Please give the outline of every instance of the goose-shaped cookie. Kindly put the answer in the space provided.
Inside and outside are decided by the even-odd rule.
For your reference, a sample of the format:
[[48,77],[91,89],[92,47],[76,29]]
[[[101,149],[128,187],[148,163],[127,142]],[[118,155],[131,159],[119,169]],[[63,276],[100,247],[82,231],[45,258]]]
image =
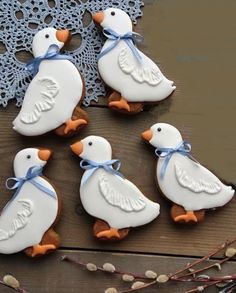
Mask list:
[[51,150],[41,150],[34,148],[26,148],[17,153],[14,160],[14,169],[15,177],[7,179],[7,188],[16,190],[12,198],[6,205],[2,211],[0,217],[0,253],[5,254],[11,254],[24,250],[28,256],[33,257],[45,254],[54,250],[59,247],[60,243],[59,235],[52,229],[60,215],[61,205],[54,187],[46,178],[42,176],[42,169],[45,165],[51,154]]
[[164,196],[170,200],[175,205],[172,207],[171,216],[175,222],[196,222],[203,220],[205,211],[207,209],[211,209],[223,206],[229,202],[235,194],[235,190],[230,186],[224,184],[211,172],[194,159],[190,154],[191,146],[187,142],[183,141],[181,134],[174,126],[164,123],[157,123],[142,134],[143,138],[156,148],[156,153],[159,157],[157,165],[156,174],[157,182],[160,189]]
[[32,46],[33,54],[35,58],[32,63],[28,67],[35,69],[35,75],[26,91],[22,107],[18,115],[13,122],[13,129],[23,135],[28,136],[37,136],[55,130],[58,135],[65,136],[69,135],[77,131],[83,126],[87,124],[88,120],[87,114],[79,107],[84,96],[84,83],[78,70],[74,64],[69,60],[67,55],[60,55],[58,51],[70,40],[70,34],[68,30],[57,30],[51,27],[40,30],[34,37]]
[[109,107],[122,112],[133,114],[142,111],[144,105],[148,103],[154,104],[168,97],[175,89],[174,82],[167,79],[162,73],[156,64],[139,50],[137,48],[133,42],[140,39],[139,35],[132,32],[132,22],[129,16],[122,10],[115,8],[109,8],[104,11],[96,13],[93,17],[94,22],[98,24],[102,27],[104,35],[108,38],[103,47],[99,57],[98,64],[99,73],[106,84],[114,91],[109,98]]
[[92,216],[100,220],[95,223],[94,230],[95,237],[105,240],[114,239],[119,240],[128,235],[129,228],[144,225],[155,219],[159,214],[159,204],[151,201],[143,195],[141,191],[132,183],[126,179],[118,172],[117,168],[112,168],[116,163],[120,164],[118,160],[112,160],[112,151],[110,143],[104,138],[97,136],[89,136],[84,139],[76,143],[71,146],[72,151],[83,159],[80,166],[87,171],[85,171],[81,180],[80,191],[80,196],[82,204],[86,211]]

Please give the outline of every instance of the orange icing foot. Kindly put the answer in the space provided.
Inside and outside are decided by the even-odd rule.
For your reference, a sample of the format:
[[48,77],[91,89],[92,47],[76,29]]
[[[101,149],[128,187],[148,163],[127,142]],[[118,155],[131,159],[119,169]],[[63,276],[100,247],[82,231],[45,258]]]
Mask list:
[[107,230],[97,233],[96,236],[97,238],[101,238],[106,237],[104,238],[109,238],[109,239],[114,237],[120,239],[120,235],[119,234],[118,229],[110,228],[111,229]]
[[197,218],[194,213],[193,211],[187,211],[185,215],[181,215],[174,218],[175,222],[183,221],[188,222],[192,221],[194,222],[198,222]]
[[74,131],[81,125],[87,124],[87,121],[83,119],[79,119],[75,120],[69,119],[69,120],[65,122],[66,126],[64,130],[64,133],[67,134],[70,132],[68,131],[74,130]]
[[48,250],[55,250],[56,248],[56,246],[52,244],[48,244],[46,245],[36,245],[32,247],[33,251],[32,252],[32,257],[34,257],[38,255],[42,255],[46,254]]
[[117,108],[121,110],[123,109],[124,110],[128,110],[126,111],[130,112],[130,107],[127,101],[123,98],[122,98],[118,101],[112,101],[109,103],[109,107],[113,107]]

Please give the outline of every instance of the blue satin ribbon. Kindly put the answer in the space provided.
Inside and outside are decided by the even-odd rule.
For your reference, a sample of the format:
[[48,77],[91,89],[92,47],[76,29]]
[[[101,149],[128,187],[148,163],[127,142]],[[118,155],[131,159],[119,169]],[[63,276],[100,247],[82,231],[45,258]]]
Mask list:
[[59,54],[59,50],[60,50],[58,46],[54,44],[53,44],[51,45],[50,45],[45,55],[34,58],[27,63],[25,67],[27,71],[28,70],[34,77],[38,72],[40,63],[44,60],[71,60],[72,58],[71,56],[64,54]]
[[121,35],[110,29],[105,29],[104,28],[103,33],[109,40],[113,41],[111,45],[105,49],[98,55],[98,59],[99,59],[108,53],[116,47],[120,41],[120,40],[124,40],[131,50],[133,54],[140,63],[142,62],[142,58],[139,52],[134,44],[143,42],[143,38],[141,35],[134,32],[129,32],[125,34]]
[[167,166],[171,158],[174,153],[178,153],[184,156],[186,156],[188,157],[197,163],[200,163],[190,154],[191,150],[191,146],[188,142],[184,141],[183,141],[174,148],[157,148],[155,151],[155,153],[158,157],[163,158],[164,158],[164,161],[160,171],[160,177],[162,180],[166,171]]
[[[113,174],[117,175],[123,178],[124,178],[123,174],[118,171],[120,169],[121,163],[119,160],[115,159],[111,160],[110,160],[103,163],[97,163],[93,161],[89,160],[83,160],[80,162],[80,166],[82,169],[87,171],[83,176],[81,181],[81,185],[82,185],[92,176],[94,172],[100,168],[102,168],[106,171]],[[115,169],[114,170],[113,165],[115,165]]]
[[[48,195],[56,199],[56,193],[53,191],[44,186],[40,183],[33,179],[36,177],[42,175],[42,167],[38,167],[34,166],[30,168],[29,168],[25,177],[11,177],[6,180],[6,188],[10,190],[12,190],[16,189],[16,191],[10,201],[12,201],[19,193],[24,183],[29,182],[42,191]],[[9,181],[15,181],[15,183],[13,186],[9,186]]]

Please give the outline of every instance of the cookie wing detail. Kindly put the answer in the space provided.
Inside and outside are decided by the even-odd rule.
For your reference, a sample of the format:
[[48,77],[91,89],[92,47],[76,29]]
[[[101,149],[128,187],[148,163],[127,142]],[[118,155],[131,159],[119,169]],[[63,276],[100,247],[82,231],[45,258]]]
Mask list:
[[[136,212],[141,210],[145,208],[146,204],[142,196],[138,194],[139,195],[130,196],[128,191],[130,187],[131,186],[127,185],[127,194],[123,194],[118,188],[114,186],[113,182],[111,182],[107,176],[103,175],[99,177],[99,188],[102,195],[106,200],[108,203],[114,206],[118,207],[122,210],[128,212]],[[120,184],[124,184],[123,182],[119,182],[118,187]],[[135,189],[133,193],[134,195],[137,191]],[[116,178],[116,180],[121,180],[118,178]]]
[[188,175],[187,171],[183,169],[180,165],[176,163],[175,166],[175,172],[176,178],[178,182],[181,186],[186,188],[196,193],[199,193],[204,192],[208,194],[216,194],[220,192],[222,188],[220,184],[216,181],[209,182],[204,180],[200,178],[200,176],[196,179],[189,175]]
[[12,220],[11,224],[8,231],[6,231],[2,229],[0,229],[0,241],[9,239],[10,238],[14,236],[17,232],[19,230],[25,227],[28,223],[29,218],[33,212],[33,202],[27,199],[21,199],[23,200],[18,200],[19,206],[19,212],[18,210],[15,216]]
[[[36,83],[31,85],[35,87],[35,93],[36,97],[38,94],[39,98],[33,105],[33,108],[31,112],[22,112],[21,116],[20,118],[23,123],[27,124],[31,124],[36,122],[40,120],[43,111],[49,111],[53,108],[55,103],[55,99],[59,91],[59,87],[56,81],[55,81],[51,78],[39,78],[33,82]],[[43,86],[43,90],[39,90],[42,88]]]
[[128,50],[128,48],[123,48],[120,53],[118,58],[118,62],[121,69],[124,73],[131,75],[134,80],[140,83],[144,83],[145,82],[152,86],[156,86],[157,85],[162,81],[163,77],[160,71],[157,66],[155,67],[149,67],[142,64],[141,63],[138,67],[136,61],[135,63],[134,58]]

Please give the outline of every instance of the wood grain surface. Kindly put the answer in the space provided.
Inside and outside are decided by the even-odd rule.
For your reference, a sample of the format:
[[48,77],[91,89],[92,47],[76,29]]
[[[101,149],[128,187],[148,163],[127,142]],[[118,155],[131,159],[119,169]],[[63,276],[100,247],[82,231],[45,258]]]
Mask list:
[[[184,265],[190,257],[202,256],[227,238],[231,238],[236,235],[235,220],[236,202],[234,198],[228,206],[216,211],[207,212],[204,222],[198,225],[185,227],[173,224],[169,216],[170,204],[160,196],[155,184],[154,170],[156,165],[155,150],[141,141],[140,134],[156,122],[165,122],[173,124],[180,129],[185,139],[191,142],[194,155],[198,160],[225,180],[236,183],[236,162],[235,111],[236,105],[235,92],[236,60],[235,55],[236,49],[235,22],[236,0],[150,0],[145,2],[144,15],[134,29],[146,37],[142,50],[156,61],[164,73],[171,79],[176,81],[177,89],[173,96],[149,111],[145,111],[137,116],[128,117],[113,112],[106,107],[106,98],[101,98],[98,104],[93,103],[87,110],[91,123],[73,138],[63,139],[50,134],[39,138],[28,138],[20,136],[12,130],[11,124],[18,111],[13,102],[5,109],[0,109],[0,158],[0,188],[1,192],[0,207],[3,207],[13,193],[5,190],[5,180],[13,175],[12,161],[16,152],[25,147],[35,146],[53,148],[54,154],[45,170],[45,174],[60,189],[63,199],[63,215],[57,229],[62,239],[62,247],[59,252],[39,260],[30,260],[21,254],[10,256],[0,256],[0,276],[10,272],[18,278],[30,293],[57,292],[102,292],[111,284],[122,284],[119,280],[99,273],[94,277],[87,272],[67,263],[60,263],[60,255],[68,253],[93,262],[103,262],[107,260],[130,271],[143,271],[149,267],[161,272],[168,272]],[[90,134],[105,136],[111,143],[113,148],[113,157],[121,160],[122,166],[121,170],[127,178],[134,182],[149,198],[161,204],[161,214],[159,218],[145,227],[133,229],[127,239],[119,243],[100,243],[92,237],[93,219],[84,212],[79,199],[79,185],[82,172],[79,166],[79,160],[69,149],[70,144]],[[152,289],[145,292],[183,292],[187,289],[182,285]],[[235,271],[235,263],[232,262],[225,266],[225,274]],[[1,287],[0,292],[11,292]],[[23,55],[23,59],[27,60],[27,56]]]

